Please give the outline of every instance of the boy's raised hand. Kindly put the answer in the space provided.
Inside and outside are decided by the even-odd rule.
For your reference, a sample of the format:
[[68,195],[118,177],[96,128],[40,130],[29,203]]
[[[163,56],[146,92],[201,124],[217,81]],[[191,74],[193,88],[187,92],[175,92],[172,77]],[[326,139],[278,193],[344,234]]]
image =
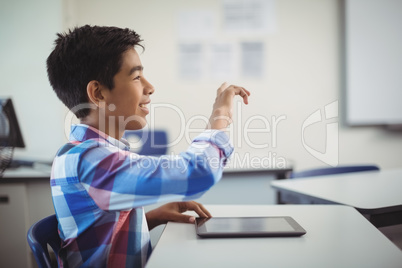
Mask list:
[[234,85],[229,85],[226,81],[218,88],[216,97],[211,116],[209,120],[209,124],[208,128],[213,129],[223,130],[227,128],[227,126],[231,124],[232,120],[233,98],[237,95],[242,96],[244,104],[248,104],[248,96],[250,96],[250,92],[244,88]]

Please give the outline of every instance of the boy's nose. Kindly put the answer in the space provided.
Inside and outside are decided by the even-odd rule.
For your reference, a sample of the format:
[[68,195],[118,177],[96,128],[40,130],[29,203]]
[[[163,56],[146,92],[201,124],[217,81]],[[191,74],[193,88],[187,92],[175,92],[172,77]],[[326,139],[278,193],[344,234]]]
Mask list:
[[146,90],[146,95],[149,95],[153,94],[155,90],[153,86],[151,84]]
[[145,95],[149,95],[153,94],[155,90],[152,84],[151,84],[146,80],[145,79],[144,91]]

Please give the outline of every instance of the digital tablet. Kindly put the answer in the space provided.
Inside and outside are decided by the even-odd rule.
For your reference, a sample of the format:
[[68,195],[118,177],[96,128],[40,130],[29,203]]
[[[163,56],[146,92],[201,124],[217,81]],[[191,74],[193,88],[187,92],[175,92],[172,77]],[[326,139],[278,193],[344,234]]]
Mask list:
[[196,231],[197,235],[203,238],[230,237],[278,237],[301,236],[307,232],[291,217],[287,216],[280,216],[278,217],[223,217],[201,218],[196,218]]

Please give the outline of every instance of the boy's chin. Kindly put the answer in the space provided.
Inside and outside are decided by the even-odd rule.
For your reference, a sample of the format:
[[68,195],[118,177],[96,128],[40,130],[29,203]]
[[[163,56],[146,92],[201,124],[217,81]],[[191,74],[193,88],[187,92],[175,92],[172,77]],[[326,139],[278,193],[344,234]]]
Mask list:
[[147,122],[146,121],[142,122],[135,121],[137,122],[131,122],[126,125],[125,130],[138,130],[146,128],[148,128]]

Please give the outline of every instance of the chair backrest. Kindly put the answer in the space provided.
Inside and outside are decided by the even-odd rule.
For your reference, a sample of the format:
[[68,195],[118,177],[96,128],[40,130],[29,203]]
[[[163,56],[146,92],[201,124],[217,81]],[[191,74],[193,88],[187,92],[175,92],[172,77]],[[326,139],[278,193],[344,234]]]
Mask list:
[[297,178],[309,177],[320,176],[331,175],[335,174],[348,173],[355,172],[368,171],[372,171],[379,170],[379,167],[378,167],[374,165],[358,165],[356,166],[343,166],[324,168],[314,169],[297,172],[292,172],[289,177],[290,179]]
[[52,265],[47,245],[50,245],[54,252],[57,258],[61,245],[61,240],[58,233],[58,223],[56,215],[51,215],[39,221],[32,225],[28,231],[27,236],[28,243],[33,253],[37,263],[40,268],[48,267],[52,267]]
[[126,130],[123,137],[131,143],[132,139],[135,143],[142,144],[137,154],[143,155],[147,155],[156,156],[165,155],[167,151],[167,146],[168,140],[166,131],[161,130]]

